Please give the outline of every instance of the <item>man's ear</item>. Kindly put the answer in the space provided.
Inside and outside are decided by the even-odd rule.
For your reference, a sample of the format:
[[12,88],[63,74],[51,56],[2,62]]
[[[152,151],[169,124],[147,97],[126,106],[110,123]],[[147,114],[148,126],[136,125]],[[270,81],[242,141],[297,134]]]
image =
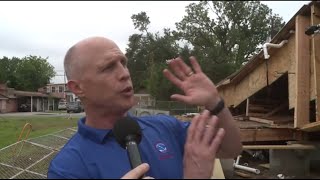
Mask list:
[[79,82],[74,80],[69,80],[71,81],[68,81],[67,85],[70,91],[74,93],[76,96],[80,97],[84,97],[84,92],[82,88],[83,87],[81,87]]

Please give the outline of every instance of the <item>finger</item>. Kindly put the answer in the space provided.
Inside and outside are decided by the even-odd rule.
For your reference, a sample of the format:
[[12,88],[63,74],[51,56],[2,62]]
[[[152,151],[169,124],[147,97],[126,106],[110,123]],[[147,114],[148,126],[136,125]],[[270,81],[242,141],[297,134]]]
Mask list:
[[146,177],[142,178],[144,179],[155,179],[155,178],[148,176]]
[[192,119],[190,127],[188,128],[187,141],[188,142],[189,142],[193,141],[194,137],[194,134],[196,130],[197,124],[198,124],[200,115],[198,113],[196,116],[195,115],[193,119]]
[[189,74],[194,71],[180,58],[177,58],[177,61],[180,67],[184,74],[188,76],[188,74]]
[[225,130],[223,128],[219,128],[219,129],[216,135],[212,141],[210,147],[210,151],[216,153],[217,153],[218,150],[220,146],[225,135]]
[[164,76],[176,86],[181,89],[181,80],[179,79],[174,75],[167,69],[164,69],[163,72]]
[[189,104],[193,101],[192,100],[190,96],[188,96],[177,94],[173,94],[172,96],[171,94],[171,99],[181,102],[188,104]]
[[190,58],[190,62],[192,66],[192,67],[196,73],[198,73],[202,72],[202,70],[199,64],[194,56],[191,56]]
[[212,140],[216,133],[217,129],[218,120],[217,116],[212,116],[209,120],[207,125],[206,126],[205,133],[203,138],[205,142],[205,144],[206,142],[209,146],[212,141]]
[[197,124],[195,136],[195,141],[196,141],[200,142],[202,139],[204,133],[205,127],[207,123],[207,121],[209,118],[209,112],[208,110],[204,110],[204,112],[200,115],[200,119],[198,124]]
[[187,79],[186,78],[187,76],[186,75],[182,70],[180,67],[179,63],[177,59],[172,60],[169,64],[170,69],[171,69],[176,76],[181,80]]
[[140,165],[130,171],[123,176],[122,179],[137,179],[143,176],[149,169],[149,165],[146,163],[144,163]]

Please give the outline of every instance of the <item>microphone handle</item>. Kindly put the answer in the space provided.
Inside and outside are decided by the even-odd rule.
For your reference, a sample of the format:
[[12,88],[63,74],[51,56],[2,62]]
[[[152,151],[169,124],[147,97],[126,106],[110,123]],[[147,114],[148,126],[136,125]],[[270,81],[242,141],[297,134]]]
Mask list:
[[[126,146],[129,159],[131,167],[131,169],[133,169],[142,164],[142,162],[140,154],[137,143],[134,141],[129,141],[128,143],[127,141],[127,146]],[[142,175],[142,176],[137,179],[141,179],[146,176],[144,175]]]

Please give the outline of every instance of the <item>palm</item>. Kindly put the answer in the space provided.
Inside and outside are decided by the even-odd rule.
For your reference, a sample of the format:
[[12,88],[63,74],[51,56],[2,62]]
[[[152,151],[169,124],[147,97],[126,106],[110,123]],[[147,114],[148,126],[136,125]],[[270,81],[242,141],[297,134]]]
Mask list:
[[216,96],[217,92],[216,88],[212,82],[202,71],[199,65],[196,60],[191,58],[191,63],[195,72],[194,74],[187,76],[193,70],[185,64],[182,60],[178,58],[177,60],[171,61],[169,65],[174,74],[172,74],[169,70],[165,69],[163,74],[174,84],[184,92],[184,95],[175,94],[171,96],[171,98],[191,105],[196,105],[205,106],[210,103],[210,100]]
[[214,86],[212,82],[202,73],[200,74],[195,74],[183,82],[181,88],[185,94],[185,96],[191,97],[190,98],[191,101],[189,101],[185,103],[196,105],[205,105],[205,103],[208,97],[211,96],[210,92],[213,92]]

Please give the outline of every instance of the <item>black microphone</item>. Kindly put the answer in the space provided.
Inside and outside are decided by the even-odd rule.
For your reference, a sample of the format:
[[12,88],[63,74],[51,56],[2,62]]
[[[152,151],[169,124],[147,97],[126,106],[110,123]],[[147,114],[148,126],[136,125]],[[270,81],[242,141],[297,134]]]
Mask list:
[[140,154],[138,147],[138,145],[141,141],[142,135],[141,129],[139,125],[136,121],[129,117],[124,117],[126,118],[119,119],[115,124],[113,129],[113,133],[117,142],[119,143],[121,147],[127,150],[127,153],[129,158],[130,164],[132,169],[142,164],[142,162]]

